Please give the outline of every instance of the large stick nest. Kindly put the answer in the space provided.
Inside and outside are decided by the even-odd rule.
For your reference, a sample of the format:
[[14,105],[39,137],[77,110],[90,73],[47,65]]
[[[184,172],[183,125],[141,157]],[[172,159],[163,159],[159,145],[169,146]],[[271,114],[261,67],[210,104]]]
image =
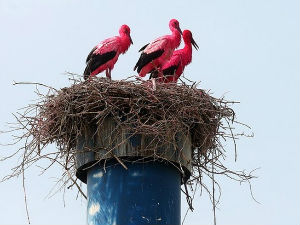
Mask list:
[[102,122],[107,118],[111,118],[131,133],[148,135],[158,139],[161,144],[167,144],[172,136],[174,136],[178,133],[190,133],[192,138],[192,145],[194,150],[198,148],[197,154],[206,157],[217,145],[217,140],[222,119],[233,120],[234,115],[233,111],[227,106],[227,102],[221,99],[214,98],[202,90],[184,85],[156,84],[156,90],[152,90],[150,83],[143,85],[137,82],[121,81],[109,81],[103,78],[95,79],[94,80],[75,84],[68,88],[64,88],[60,90],[54,95],[50,95],[45,98],[43,104],[39,105],[39,114],[32,125],[33,133],[34,137],[43,145],[54,142],[69,149],[75,148],[77,138],[85,125],[90,124],[96,124],[100,128]]
[[[214,174],[221,174],[239,181],[247,181],[253,176],[242,171],[232,171],[222,164],[225,154],[221,140],[233,139],[234,145],[236,137],[232,130],[232,125],[235,121],[234,112],[230,107],[234,102],[213,97],[207,92],[198,88],[194,85],[178,84],[168,84],[156,83],[155,91],[151,83],[137,80],[133,81],[124,80],[118,81],[110,81],[104,78],[97,78],[83,82],[73,78],[73,85],[57,90],[47,86],[48,91],[45,95],[38,91],[39,101],[35,104],[31,104],[15,116],[19,127],[24,132],[18,140],[25,140],[25,146],[19,149],[23,156],[22,163],[13,168],[13,172],[7,178],[19,175],[32,164],[43,159],[49,160],[50,164],[45,170],[55,163],[65,168],[61,178],[63,188],[75,185],[84,196],[84,194],[77,183],[75,173],[76,140],[81,135],[85,126],[92,125],[100,126],[106,118],[113,119],[119,126],[132,134],[147,135],[153,137],[154,141],[163,145],[169,143],[178,133],[191,135],[192,149],[192,173],[188,185],[200,184],[200,187],[206,189],[212,197],[215,204],[214,187],[212,195],[209,189],[203,181],[203,175],[206,175],[213,180],[213,184],[218,185],[214,178]],[[48,151],[44,148],[54,142],[57,146],[57,151]],[[187,200],[191,207],[191,198],[186,190]]]

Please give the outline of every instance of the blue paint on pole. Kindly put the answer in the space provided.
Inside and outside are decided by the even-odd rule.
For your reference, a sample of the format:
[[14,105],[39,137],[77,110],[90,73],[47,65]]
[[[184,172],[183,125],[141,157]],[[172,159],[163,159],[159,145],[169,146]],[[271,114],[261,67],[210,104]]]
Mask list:
[[133,225],[156,224],[165,224],[180,225],[180,195],[181,175],[178,169],[168,163],[155,161],[156,162],[130,163],[126,163],[128,170],[125,169],[118,163],[111,161],[105,164],[105,168],[101,165],[97,165],[88,170],[87,178],[88,200],[87,215],[88,225]]

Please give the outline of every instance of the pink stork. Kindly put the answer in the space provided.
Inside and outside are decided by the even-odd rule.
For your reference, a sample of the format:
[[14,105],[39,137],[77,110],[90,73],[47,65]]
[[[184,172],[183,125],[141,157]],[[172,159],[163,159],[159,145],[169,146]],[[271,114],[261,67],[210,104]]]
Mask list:
[[87,65],[84,72],[84,77],[85,81],[88,77],[91,77],[97,75],[105,70],[107,78],[111,79],[111,71],[114,67],[114,65],[118,59],[119,55],[125,53],[128,49],[131,44],[133,44],[130,34],[130,28],[126,25],[122,25],[119,30],[120,36],[117,36],[106,39],[93,48],[87,57],[86,61]]
[[163,36],[156,39],[150,43],[141,48],[138,52],[142,52],[139,59],[134,68],[139,74],[139,76],[143,77],[147,74],[157,69],[166,61],[171,57],[174,50],[176,48],[180,45],[181,37],[181,33],[182,33],[180,28],[179,23],[176,19],[171,19],[169,23],[169,27],[173,34]]
[[183,38],[185,45],[183,49],[175,50],[170,60],[164,63],[159,70],[160,71],[154,71],[152,72],[150,77],[154,77],[155,79],[158,75],[160,77],[159,81],[162,82],[167,83],[172,82],[176,83],[179,78],[183,72],[186,65],[190,64],[192,60],[192,45],[194,46],[197,51],[199,47],[198,47],[197,43],[193,39],[191,31],[187,30],[183,30]]

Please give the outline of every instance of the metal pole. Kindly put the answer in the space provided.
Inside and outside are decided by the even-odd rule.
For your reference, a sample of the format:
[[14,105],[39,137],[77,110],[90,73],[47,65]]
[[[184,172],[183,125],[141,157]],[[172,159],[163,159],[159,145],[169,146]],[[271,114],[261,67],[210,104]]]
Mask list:
[[139,163],[126,163],[128,171],[117,162],[113,160],[109,160],[105,165],[99,164],[88,170],[87,175],[87,192],[88,196],[87,217],[87,221],[89,225],[133,225],[156,224],[161,224],[180,225],[180,195],[181,175],[178,169],[169,163],[156,161]]
[[[129,135],[124,128],[122,130],[114,120],[107,118],[99,127],[88,125],[82,130],[82,136],[78,137],[77,141],[76,168],[77,168],[76,175],[81,181],[87,184],[88,205],[87,206],[87,224],[92,225],[131,225],[160,224],[179,225],[181,221],[180,214],[180,207],[181,182],[185,182],[189,177],[192,166],[191,141],[190,135],[178,133],[176,136],[176,141],[170,139],[170,143],[163,146],[153,142],[153,137],[144,135]],[[120,158],[127,168],[126,170],[121,163],[115,160]],[[112,149],[111,154],[107,154],[107,149]],[[155,149],[155,161],[153,151],[148,149]]]

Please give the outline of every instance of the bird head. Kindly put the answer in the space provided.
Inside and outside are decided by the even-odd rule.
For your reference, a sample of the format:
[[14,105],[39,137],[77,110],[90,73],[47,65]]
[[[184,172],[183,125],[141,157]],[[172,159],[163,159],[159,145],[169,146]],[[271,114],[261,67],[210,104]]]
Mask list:
[[179,31],[180,33],[181,34],[182,34],[181,27],[180,29],[179,22],[175,19],[171,19],[169,23],[170,30],[173,31],[175,29]]
[[133,42],[130,35],[130,29],[128,25],[125,24],[121,26],[119,30],[119,33],[121,36],[124,35],[128,36],[130,40],[131,44],[133,44]]
[[187,43],[191,43],[195,48],[197,51],[199,48],[199,47],[193,38],[192,34],[190,30],[184,30],[182,35],[183,37],[184,42]]

